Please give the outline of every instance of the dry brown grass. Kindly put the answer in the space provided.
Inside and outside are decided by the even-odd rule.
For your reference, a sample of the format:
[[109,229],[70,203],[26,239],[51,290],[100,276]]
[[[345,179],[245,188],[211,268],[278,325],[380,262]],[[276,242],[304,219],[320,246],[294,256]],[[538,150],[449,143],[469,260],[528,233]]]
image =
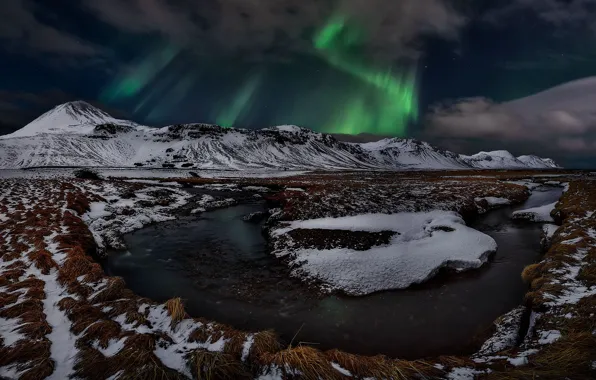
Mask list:
[[50,353],[48,352],[40,358],[32,362],[32,367],[20,374],[19,379],[22,380],[35,380],[44,379],[51,375],[54,371],[55,363],[50,357]]
[[112,368],[123,371],[122,378],[141,379],[180,379],[185,378],[180,374],[164,366],[154,353],[156,343],[156,339],[154,335],[144,334],[137,334],[127,338],[123,348],[115,355],[110,360],[108,365]]
[[343,368],[349,371],[355,376],[359,378],[366,378],[368,377],[380,379],[387,379],[402,380],[418,378],[432,378],[439,375],[442,372],[436,368],[430,363],[419,361],[391,360],[381,355],[371,357],[363,356],[346,353],[338,350],[331,350],[324,353],[329,360],[337,363]]
[[45,281],[35,278],[32,277],[25,279],[16,283],[11,284],[7,287],[10,292],[15,291],[23,289],[32,288],[44,288],[45,283],[43,282]]
[[166,306],[169,315],[171,319],[171,327],[173,328],[181,321],[186,318],[186,313],[184,307],[181,297],[171,299],[166,302]]
[[90,272],[92,267],[92,263],[84,256],[73,255],[69,255],[65,262],[61,267],[59,271],[58,280],[63,286],[73,281],[77,281],[77,278]]
[[124,280],[120,277],[107,277],[107,283],[102,291],[101,291],[89,301],[93,303],[98,303],[110,301],[115,300],[120,298],[124,298],[126,286]]
[[204,380],[224,380],[247,379],[252,378],[250,373],[237,358],[228,354],[220,352],[212,352],[205,350],[196,350],[187,357],[187,364],[191,369],[191,373],[195,379]]
[[565,336],[554,343],[543,348],[538,354],[529,357],[529,365],[523,367],[509,368],[503,371],[494,372],[487,376],[488,379],[588,379],[593,379],[596,372],[591,368],[591,364],[596,356],[596,337],[590,332],[583,332]]
[[542,272],[542,265],[539,263],[534,263],[536,264],[531,264],[525,267],[521,275],[523,280],[527,283],[531,283],[532,281],[540,276]]
[[22,269],[24,270],[30,267],[29,266],[29,265],[23,261],[22,260],[18,260],[5,267],[5,269],[10,270],[18,269]]
[[63,298],[56,304],[60,310],[64,312],[68,315],[72,313],[72,309],[73,309],[78,305],[78,301],[71,297],[67,297]]
[[263,353],[261,356],[262,364],[275,365],[282,371],[284,377],[294,377],[295,371],[299,371],[301,379],[310,380],[329,379],[329,380],[346,378],[332,367],[330,361],[326,358],[322,352],[311,347],[302,346],[290,348],[273,353]]
[[58,307],[63,310],[72,323],[71,330],[74,334],[80,334],[87,328],[99,321],[106,319],[106,316],[99,307],[91,305],[84,300],[80,301],[76,301],[71,298],[65,298],[58,303]]
[[[18,331],[25,335],[30,339],[40,339],[44,338],[47,334],[51,333],[52,329],[48,322],[44,319],[40,319],[39,321],[33,322],[24,323],[18,327]],[[44,318],[41,314],[39,318]]]
[[210,335],[210,331],[208,327],[204,322],[200,327],[198,327],[191,332],[189,336],[189,341],[192,342],[199,342],[203,343],[207,341],[209,339]]
[[249,352],[249,358],[251,361],[263,363],[262,357],[267,354],[271,354],[276,352],[281,349],[281,345],[276,334],[273,330],[267,330],[255,333],[253,337],[254,340]]
[[74,375],[78,378],[92,380],[104,380],[114,375],[119,369],[110,365],[110,362],[102,353],[95,349],[90,347],[80,347],[77,355],[75,359],[74,370]]
[[[127,323],[148,324],[146,316],[138,311],[141,302],[155,304],[135,296],[127,289],[122,278],[109,279],[105,288],[90,301],[85,300],[92,292],[87,282],[98,282],[106,277],[101,268],[90,256],[95,252],[95,242],[87,227],[75,213],[82,213],[88,206],[89,198],[77,199],[81,194],[77,188],[66,184],[60,196],[67,200],[74,213],[66,212],[62,218],[49,206],[34,212],[23,208],[20,216],[40,229],[64,222],[70,231],[55,238],[61,249],[67,249],[67,259],[60,271],[60,278],[68,290],[82,297],[80,301],[68,297],[61,300],[57,306],[72,320],[72,333],[81,334],[76,345],[80,348],[75,367],[79,378],[104,379],[121,371],[121,378],[149,378],[154,379],[179,378],[183,376],[163,366],[154,353],[157,344],[172,344],[171,338],[164,333],[128,335],[122,332],[119,324],[109,319],[125,313]],[[240,359],[247,334],[219,324],[207,322],[193,332],[190,340],[201,341],[225,339],[224,352],[216,353],[200,350],[195,351],[186,358],[194,376],[200,379],[239,378],[249,376],[248,369],[256,371],[264,366],[274,365],[282,369],[286,378],[296,378],[299,371],[304,379],[327,379],[344,378],[331,365],[331,360],[353,373],[355,378],[374,377],[388,379],[434,378],[442,374],[430,364],[422,361],[405,361],[389,359],[383,356],[363,357],[334,350],[323,353],[313,348],[301,346],[282,350],[275,334],[270,331],[255,334],[246,365]],[[560,329],[567,335],[562,345],[549,356],[531,358],[530,368],[535,372],[525,372],[528,368],[506,369],[515,378],[538,374],[543,378],[562,374],[563,370],[548,373],[550,363],[581,376],[580,362],[593,352],[584,330],[588,325],[596,328],[590,318],[579,317],[570,320]],[[28,321],[23,327],[28,334],[44,339],[50,325],[39,325],[40,318],[45,321],[40,304],[35,302],[44,298],[42,282],[21,278],[26,266],[16,266],[0,274],[0,285],[17,285],[19,289],[27,289],[26,311],[11,303],[3,311]],[[561,288],[552,284],[550,271],[574,260],[570,257],[576,250],[557,243],[555,238],[555,248],[548,254],[545,263],[524,271],[523,278],[532,284],[536,304],[544,300],[544,294],[560,292]],[[298,187],[308,187],[308,194],[284,195],[279,198],[289,214],[298,212],[302,204],[317,197],[325,199],[328,188],[323,182],[313,184],[298,179],[268,181],[271,186],[281,186],[296,183]],[[520,200],[525,196],[521,188],[514,185],[501,186],[492,181],[473,179],[462,185],[476,195],[506,196],[511,199]],[[18,346],[24,358],[31,363],[30,378],[43,378],[52,372],[49,349],[40,346],[37,356]],[[45,250],[44,236],[48,236],[47,231],[38,230],[29,232],[20,225],[11,230],[17,234],[29,234],[23,241],[12,241],[11,247],[21,248],[21,253],[28,250],[28,244],[33,244],[38,251]],[[98,351],[89,347],[93,341],[105,348],[112,339],[126,338],[124,348],[112,357],[106,358]],[[166,303],[173,327],[186,317],[181,299],[173,299]],[[447,366],[475,366],[468,358],[442,357],[437,360]],[[582,301],[571,311],[575,314],[588,315],[594,312],[593,305]],[[440,176],[426,180],[440,193],[445,191]],[[587,267],[580,272],[582,281],[593,282],[593,268]],[[13,354],[0,346],[0,365],[7,356],[13,363],[18,362]],[[54,266],[49,262],[38,264],[36,259],[36,265],[49,271]],[[353,189],[367,190],[364,184],[352,183]],[[15,299],[12,294],[2,293],[0,297],[5,297],[9,301]],[[573,212],[580,213],[587,205],[583,204]],[[473,203],[466,201],[464,208],[474,208]],[[328,181],[328,175],[318,174],[322,181]],[[109,306],[113,310],[102,312],[104,306]],[[572,231],[570,236],[581,235],[576,231]],[[559,207],[567,215],[571,214],[563,207]],[[580,349],[585,355],[577,358]],[[259,179],[253,185],[263,185]]]
[[100,320],[87,327],[82,338],[77,341],[77,346],[83,346],[92,342],[97,341],[100,347],[107,348],[111,340],[115,340],[119,338],[122,330],[120,326],[117,322],[109,320]]
[[577,277],[579,280],[589,284],[596,284],[596,260],[593,259],[592,262],[586,265],[582,266]]
[[93,262],[91,266],[83,278],[84,282],[91,283],[95,283],[106,277],[106,275],[103,269],[100,264]]
[[147,325],[148,321],[146,317],[142,314],[135,310],[131,310],[126,312],[126,317],[125,321],[127,324],[131,324],[137,327],[141,325]]
[[237,359],[241,359],[243,351],[244,345],[248,336],[247,333],[237,331],[230,329],[230,331],[226,333],[226,342],[224,348],[224,352],[232,356]]
[[15,363],[24,363],[36,360],[43,357],[45,353],[49,354],[50,350],[51,344],[48,340],[44,339],[45,340],[32,341],[28,341],[9,347],[0,347],[0,366],[4,366]]
[[30,299],[26,299],[10,307],[6,307],[0,311],[0,317],[7,318],[15,318],[20,317],[26,322],[36,322],[44,318],[39,316],[43,314],[43,305],[41,301],[37,300]]
[[69,209],[74,210],[78,215],[82,215],[90,210],[89,200],[85,197],[79,194],[78,196],[74,192],[69,192],[66,197],[66,201],[67,203],[66,207]]
[[9,293],[3,292],[1,293],[0,294],[0,308],[7,307],[5,306],[15,303],[18,299],[20,294],[16,293]]
[[57,268],[57,264],[53,259],[51,253],[44,249],[37,249],[28,254],[29,258],[35,265],[44,275],[48,275],[51,269]]
[[10,283],[12,283],[18,281],[25,274],[25,270],[23,269],[12,269],[10,270],[6,270],[2,272],[2,277],[8,281]]

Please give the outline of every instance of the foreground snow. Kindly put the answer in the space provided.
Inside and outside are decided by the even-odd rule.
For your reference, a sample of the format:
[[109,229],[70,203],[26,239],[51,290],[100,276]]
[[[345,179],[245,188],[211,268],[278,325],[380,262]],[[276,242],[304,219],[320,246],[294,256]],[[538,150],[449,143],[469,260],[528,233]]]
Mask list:
[[499,197],[483,197],[481,198],[475,198],[476,203],[477,202],[482,202],[480,201],[485,200],[486,201],[489,207],[497,207],[511,204],[512,203],[510,199]]
[[489,255],[497,249],[496,242],[489,236],[466,226],[463,220],[457,213],[444,211],[431,211],[431,212],[387,214],[371,214],[338,218],[326,218],[293,222],[284,228],[273,231],[276,235],[285,234],[296,229],[324,229],[375,232],[386,231],[396,232],[388,245],[373,247],[365,251],[360,251],[344,248],[322,250],[314,249],[280,249],[274,253],[280,257],[289,255],[293,264],[309,277],[325,282],[330,289],[339,290],[352,295],[364,295],[383,290],[406,288],[412,284],[421,283],[431,278],[442,268],[450,268],[460,270],[478,268],[486,262]]
[[551,213],[554,209],[557,203],[558,202],[553,202],[553,203],[537,207],[522,210],[518,210],[512,213],[512,219],[524,219],[529,220],[535,222],[554,222],[553,218],[551,217]]

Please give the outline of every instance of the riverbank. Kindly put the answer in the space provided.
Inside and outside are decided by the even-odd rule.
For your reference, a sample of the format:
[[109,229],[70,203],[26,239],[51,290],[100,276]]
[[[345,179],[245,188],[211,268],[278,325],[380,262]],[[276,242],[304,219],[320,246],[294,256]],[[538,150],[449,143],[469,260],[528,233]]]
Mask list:
[[[434,377],[489,373],[493,376],[526,376],[529,372],[546,374],[557,369],[548,367],[549,354],[567,352],[572,342],[579,342],[580,354],[554,361],[568,375],[589,376],[593,343],[592,331],[588,331],[590,303],[593,298],[591,221],[596,204],[590,200],[596,188],[586,180],[576,191],[573,183],[557,210],[558,219],[564,226],[553,235],[553,244],[545,260],[559,266],[544,268],[543,282],[536,283],[536,297],[530,297],[535,313],[545,308],[523,346],[498,353],[498,358],[440,358],[426,362],[393,360],[382,357],[358,357],[336,351],[322,352],[307,346],[282,348],[272,333],[247,334],[204,320],[187,318],[179,298],[161,304],[139,297],[128,291],[122,280],[106,276],[93,259],[95,240],[82,219],[91,211],[108,212],[92,208],[93,203],[106,203],[107,198],[94,194],[87,181],[3,180],[2,185],[2,259],[0,267],[1,305],[0,316],[3,320],[0,368],[4,377],[42,378],[49,376],[60,379],[72,374],[83,378],[132,377],[159,378],[163,377],[184,378],[208,370],[220,377],[226,375],[231,378],[269,376],[282,378],[298,374],[304,378],[345,378],[349,376],[410,378],[419,373]],[[141,221],[156,221],[169,205],[185,202],[180,192],[167,206],[145,186],[135,191],[143,194],[153,214],[132,207]],[[567,307],[575,308],[573,323],[546,335],[550,320],[557,327],[559,314]],[[568,285],[558,290],[562,296],[577,302],[549,305],[553,280],[560,280]],[[279,200],[282,212],[296,213],[315,212],[301,209],[295,198],[283,194]],[[329,193],[313,185],[313,194],[322,196],[330,210],[335,203]],[[568,231],[585,231],[582,242],[571,239],[557,240],[569,237]],[[443,185],[438,183],[434,193],[446,197]],[[474,194],[476,198],[493,196],[503,198],[503,194]],[[270,181],[256,181],[253,185],[268,186]],[[117,209],[131,207],[116,201]],[[576,249],[588,249],[580,258]],[[413,194],[415,198],[428,199],[427,195]],[[579,207],[592,213],[580,214]],[[473,202],[455,203],[462,207]],[[471,185],[467,183],[461,187],[467,190]]]

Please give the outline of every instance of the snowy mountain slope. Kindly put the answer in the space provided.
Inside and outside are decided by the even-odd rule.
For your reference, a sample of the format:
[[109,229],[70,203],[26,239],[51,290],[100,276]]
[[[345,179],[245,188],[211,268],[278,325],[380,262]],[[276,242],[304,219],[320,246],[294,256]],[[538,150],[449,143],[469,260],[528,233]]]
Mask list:
[[113,124],[126,125],[134,127],[139,126],[131,121],[115,119],[107,113],[83,101],[76,101],[60,105],[43,114],[33,121],[14,133],[0,137],[0,139],[35,136],[42,134],[90,134],[98,124]]
[[412,139],[389,138],[375,142],[359,144],[362,148],[366,150],[379,162],[388,166],[428,169],[465,168],[470,167],[460,157],[459,155],[452,152],[441,150],[427,143]]
[[516,169],[531,168],[539,168],[543,169],[548,168],[554,168],[559,167],[550,159],[543,159],[536,156],[525,156],[515,157],[510,152],[502,150],[487,152],[480,152],[470,156],[460,155],[461,159],[467,164],[472,167],[489,169],[506,168]]
[[555,161],[549,158],[541,158],[537,156],[533,155],[524,155],[516,158],[527,166],[535,168],[555,168],[559,167],[555,162]]
[[473,156],[463,156],[436,148],[426,143],[415,140],[391,138],[372,143],[360,144],[340,142],[331,136],[295,126],[280,126],[259,130],[229,129],[207,124],[194,124],[174,125],[161,128],[144,127],[129,121],[114,119],[110,115],[83,102],[73,102],[56,107],[15,133],[0,137],[0,168],[13,168],[37,166],[113,166],[188,167],[208,169],[251,169],[266,168],[289,169],[382,169],[386,170],[407,169],[450,169],[475,167],[486,168],[521,168],[534,167],[545,168],[554,162],[533,156],[523,156],[517,159],[507,152],[483,152]]

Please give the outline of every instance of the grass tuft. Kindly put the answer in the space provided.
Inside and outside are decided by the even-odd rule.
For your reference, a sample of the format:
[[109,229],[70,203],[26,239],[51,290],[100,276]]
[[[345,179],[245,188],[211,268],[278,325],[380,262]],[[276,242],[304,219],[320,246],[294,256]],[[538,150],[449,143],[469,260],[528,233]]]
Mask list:
[[331,362],[326,358],[322,352],[311,347],[305,346],[297,346],[299,347],[290,348],[274,353],[264,353],[260,356],[264,363],[276,365],[283,373],[285,377],[292,377],[297,371],[301,374],[300,378],[307,380],[332,379],[341,379],[344,377],[331,366]]
[[254,334],[254,340],[249,352],[249,359],[252,361],[262,362],[261,358],[266,354],[271,354],[277,352],[281,349],[281,345],[276,334],[273,330],[268,330],[264,331],[261,331]]
[[107,279],[107,283],[103,290],[101,291],[90,300],[93,303],[97,303],[110,301],[118,299],[123,298],[123,294],[125,290],[125,284],[124,280],[120,277],[110,277]]
[[418,378],[432,378],[440,375],[441,371],[429,363],[422,361],[417,361],[395,360],[389,359],[382,355],[371,357],[356,355],[347,353],[337,350],[329,350],[325,354],[329,361],[338,363],[341,367],[349,371],[355,376],[361,378],[372,378],[402,380]]
[[521,275],[524,282],[529,283],[530,283],[541,275],[543,268],[542,269],[542,264],[538,263],[534,263],[536,264],[531,264],[527,266],[523,269],[522,275]]
[[171,318],[171,327],[173,328],[181,321],[186,317],[186,314],[183,303],[181,298],[177,297],[169,300],[166,302],[166,306],[168,313]]
[[187,365],[191,370],[193,378],[200,380],[224,380],[247,379],[251,378],[250,373],[237,358],[229,354],[220,352],[213,352],[198,349],[191,353],[187,358]]

